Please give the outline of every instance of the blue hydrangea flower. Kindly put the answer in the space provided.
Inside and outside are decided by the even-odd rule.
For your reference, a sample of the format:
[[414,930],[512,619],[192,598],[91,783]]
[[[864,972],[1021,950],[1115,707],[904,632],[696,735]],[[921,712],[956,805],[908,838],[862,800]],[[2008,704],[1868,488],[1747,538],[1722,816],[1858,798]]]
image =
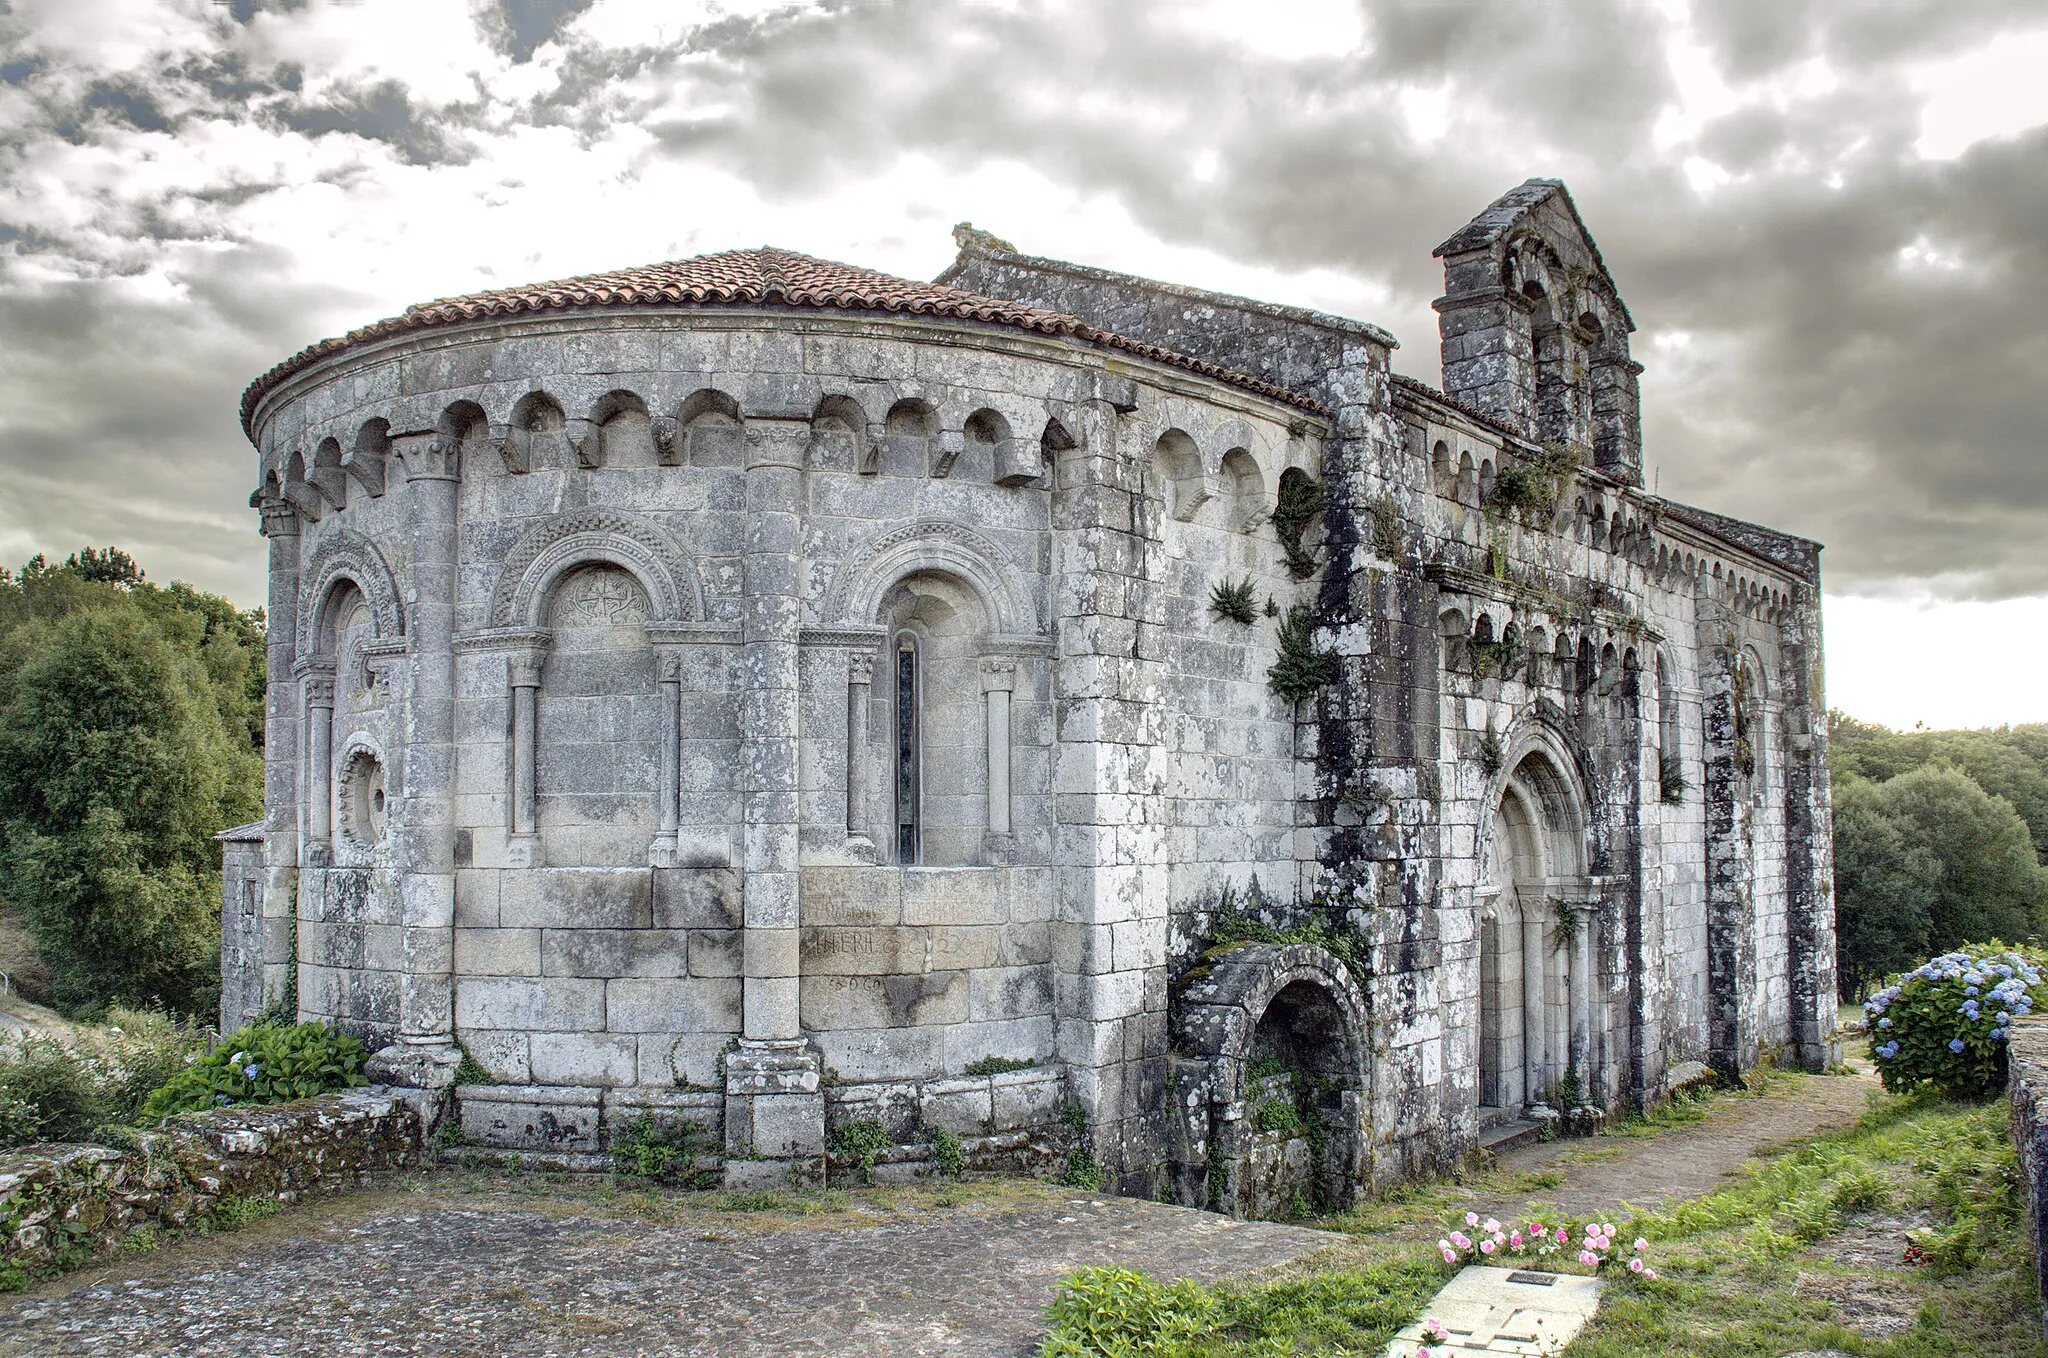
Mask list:
[[1879,1020],[1877,1026],[1881,1029],[1888,1029],[1892,1027],[1894,1022],[1891,1018],[1886,1017]]
[[1876,1048],[1876,1054],[1883,1059],[1890,1059],[1896,1056],[1899,1044],[1895,1041],[1890,1041]]
[[1965,1049],[1966,1044],[1960,1037],[1949,1040],[1948,1047],[1951,1052],[1957,1054],[1961,1054]]
[[244,1067],[243,1072],[246,1078],[253,1081],[258,1077],[260,1067],[256,1064],[252,1063]]

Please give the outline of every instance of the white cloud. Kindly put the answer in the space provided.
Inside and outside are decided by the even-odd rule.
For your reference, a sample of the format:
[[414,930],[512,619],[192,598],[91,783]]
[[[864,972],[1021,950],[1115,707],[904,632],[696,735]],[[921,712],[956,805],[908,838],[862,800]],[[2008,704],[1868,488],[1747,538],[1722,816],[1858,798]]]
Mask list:
[[1940,729],[2048,721],[2048,688],[2034,679],[2048,672],[2048,597],[2039,596],[1994,602],[1938,602],[1925,595],[1905,599],[1827,596],[1823,603],[1829,704],[1860,719],[1906,729],[1918,724]]
[[2048,66],[2048,29],[2003,37],[1965,55],[1917,66],[1908,77],[1914,89],[1924,97],[1917,153],[1931,159],[1952,159],[1986,138],[2008,136],[2048,122],[2048,82],[2041,74]]

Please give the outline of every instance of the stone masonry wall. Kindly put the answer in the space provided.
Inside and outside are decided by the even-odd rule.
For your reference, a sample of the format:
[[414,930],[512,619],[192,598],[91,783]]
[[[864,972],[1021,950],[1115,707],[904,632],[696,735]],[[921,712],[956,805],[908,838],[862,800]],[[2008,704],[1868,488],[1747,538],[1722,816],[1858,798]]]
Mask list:
[[2048,1018],[2033,1016],[2017,1019],[2010,1027],[2008,1046],[2008,1096],[2010,1104],[2010,1130],[2019,1159],[2025,1202],[2023,1241],[2036,1273],[2044,1330],[2048,1334]]
[[240,1200],[291,1201],[352,1186],[369,1172],[407,1167],[419,1161],[421,1126],[416,1109],[399,1095],[372,1087],[273,1107],[229,1109],[174,1118],[159,1130],[138,1133],[132,1151],[80,1145],[35,1145],[0,1156],[0,1272],[73,1266],[111,1253],[140,1232],[194,1226],[225,1205]]

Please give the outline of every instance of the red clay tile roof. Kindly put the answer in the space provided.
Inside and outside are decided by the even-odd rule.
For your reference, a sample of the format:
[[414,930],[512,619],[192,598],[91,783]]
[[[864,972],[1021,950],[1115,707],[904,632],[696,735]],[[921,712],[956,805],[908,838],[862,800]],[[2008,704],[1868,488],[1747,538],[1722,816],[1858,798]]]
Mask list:
[[309,346],[252,382],[241,398],[242,423],[247,433],[257,404],[271,388],[314,362],[355,345],[408,332],[493,318],[571,309],[703,304],[780,305],[802,308],[880,311],[991,323],[1080,340],[1196,372],[1322,415],[1328,411],[1307,397],[1249,375],[1089,325],[1078,318],[933,283],[918,282],[771,247],[726,252],[569,279],[443,299],[410,307],[402,314]]

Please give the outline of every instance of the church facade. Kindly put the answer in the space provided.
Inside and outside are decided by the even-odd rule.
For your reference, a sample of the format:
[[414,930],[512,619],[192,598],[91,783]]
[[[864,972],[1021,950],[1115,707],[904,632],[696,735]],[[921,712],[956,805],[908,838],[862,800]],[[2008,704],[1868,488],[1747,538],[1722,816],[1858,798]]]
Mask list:
[[1443,1170],[1493,1133],[1644,1107],[1700,1073],[1829,1060],[1835,984],[1817,545],[1647,493],[1628,312],[1562,184],[1530,180],[1444,242],[1443,390],[1392,373],[1393,338],[1375,325],[1031,257],[965,226],[956,263],[929,285],[764,248],[432,303],[301,353],[252,384],[243,402],[270,562],[266,821],[228,847],[223,1023],[283,1004],[366,1035],[379,1079],[443,1092],[469,1141],[512,1149],[592,1153],[630,1119],[698,1123],[736,1185],[816,1177],[834,1129],[874,1120],[914,1165],[949,1131],[977,1164],[1091,1157],[1121,1189],[1249,1213]]

